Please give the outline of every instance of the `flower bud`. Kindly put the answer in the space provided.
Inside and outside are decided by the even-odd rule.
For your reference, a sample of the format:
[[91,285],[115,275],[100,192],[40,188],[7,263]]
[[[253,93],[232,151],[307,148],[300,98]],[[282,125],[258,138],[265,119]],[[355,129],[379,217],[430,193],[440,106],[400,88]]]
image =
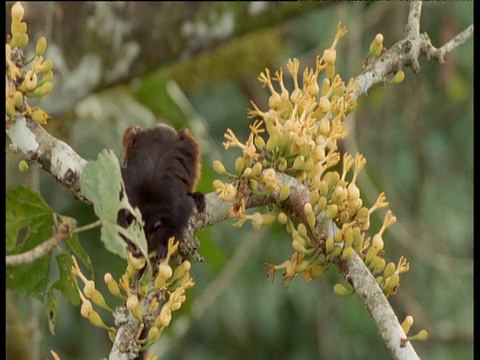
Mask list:
[[349,296],[353,294],[354,293],[353,288],[348,289],[343,285],[339,283],[338,283],[334,285],[334,293],[340,296]]
[[256,162],[252,168],[251,175],[249,176],[254,177],[258,177],[261,172],[263,167],[261,162]]
[[22,84],[27,91],[30,91],[36,88],[37,86],[37,75],[31,70],[27,72],[23,84]]
[[172,283],[187,276],[189,271],[191,268],[191,262],[187,260],[184,260],[180,265],[175,268],[173,276],[170,279],[170,283]]
[[344,247],[342,254],[341,259],[345,261],[350,259],[354,255],[354,251],[352,247],[346,247],[345,249]]
[[304,272],[307,268],[309,265],[310,267],[311,260],[307,259],[304,259],[303,261],[297,264],[296,264],[294,269],[296,273],[300,273]]
[[307,251],[307,249],[305,247],[306,244],[305,239],[298,235],[294,237],[292,241],[292,248],[296,251],[302,254],[306,253]]
[[235,162],[235,169],[237,173],[238,174],[242,174],[244,169],[245,169],[245,159],[242,157],[237,157],[236,161]]
[[383,277],[384,276],[386,278],[392,276],[396,269],[396,267],[395,263],[391,262],[385,267],[385,268]]
[[323,55],[324,61],[328,64],[334,64],[334,63],[336,60],[336,50],[334,49],[325,49]]
[[282,172],[286,170],[288,163],[286,159],[282,157],[278,159],[278,164],[277,166],[279,171],[283,171]]
[[216,173],[220,175],[224,175],[226,174],[226,170],[225,167],[221,161],[217,160],[216,159],[213,163],[213,168]]
[[320,133],[326,136],[330,133],[331,124],[328,118],[324,116],[320,120],[320,124],[319,129]]
[[279,201],[282,202],[286,200],[290,195],[290,186],[286,184],[283,184],[280,190]]
[[326,241],[326,250],[327,254],[329,254],[333,252],[335,246],[335,242],[334,237],[328,237]]
[[224,184],[221,180],[215,179],[212,184],[215,190],[218,190],[223,188],[224,186]]
[[279,94],[275,92],[275,93],[272,94],[269,99],[269,108],[272,109],[277,109],[281,102],[281,99],[280,94]]
[[[53,66],[53,64],[52,60],[48,59],[47,58],[39,67],[36,71],[41,74],[43,73],[45,74],[42,78],[43,81],[47,80],[50,81],[53,77],[53,73],[51,70]],[[51,75],[49,73],[47,78],[47,76],[46,76],[50,71]]]
[[263,138],[260,136],[256,136],[254,142],[255,140],[255,146],[256,146],[258,150],[262,151],[265,146],[265,142]]
[[128,263],[136,270],[140,270],[144,268],[146,264],[146,261],[144,257],[136,257],[130,254],[129,253]]
[[282,151],[288,148],[291,140],[291,136],[289,132],[286,132],[280,136],[278,142],[278,148]]
[[52,82],[48,81],[47,81],[32,91],[27,93],[27,96],[32,98],[37,97],[42,97],[48,94],[53,90],[53,86]]
[[106,273],[104,276],[104,281],[108,288],[108,289],[112,295],[119,297],[122,297],[119,286],[110,273]]
[[271,152],[272,151],[276,148],[278,147],[278,145],[279,139],[277,135],[271,135],[267,141],[266,148],[267,152]]
[[138,307],[139,301],[138,296],[135,294],[131,294],[127,299],[126,304],[127,308],[133,312],[134,309],[137,305]]
[[315,227],[316,223],[316,216],[314,212],[313,211],[308,213],[307,214],[307,221],[310,227],[313,228]]
[[37,42],[36,47],[36,51],[35,55],[38,56],[42,55],[45,51],[47,46],[47,41],[45,37],[41,37]]
[[21,46],[19,46],[22,42],[22,34],[19,32],[13,32],[12,30],[12,38],[10,42],[10,43],[11,48],[18,48]]
[[313,278],[311,270],[311,266],[303,271],[302,272],[302,279],[306,282],[308,282],[312,280]]
[[426,340],[428,337],[428,333],[427,331],[423,329],[418,334],[414,336],[408,337],[408,340],[411,341],[417,340],[422,341]]
[[372,242],[372,246],[375,246],[378,250],[379,251],[383,249],[384,247],[384,242],[381,235],[380,234],[376,234],[373,238]]
[[168,279],[173,275],[173,271],[169,264],[165,262],[167,261],[161,261],[158,267],[159,268],[158,273],[158,275],[163,277],[164,279]]
[[325,96],[327,93],[329,91],[331,82],[330,81],[328,78],[324,78],[323,82],[322,83],[321,96]]
[[[325,70],[327,78],[333,79],[335,74],[335,65],[333,64],[327,64],[327,66]],[[335,91],[334,94],[335,96]]]
[[378,249],[374,246],[370,246],[370,247],[368,250],[364,260],[365,264],[368,266],[373,259],[377,254],[378,253]]
[[24,100],[22,92],[16,90],[13,96],[13,101],[16,108],[20,108],[23,104],[23,100]]
[[317,259],[311,266],[311,270],[310,270],[312,277],[317,278],[323,275],[327,269],[325,266],[325,264],[319,259]]
[[327,220],[333,219],[337,217],[338,215],[338,205],[336,204],[331,204],[326,207],[325,212],[324,219]]
[[[306,161],[302,167],[302,170],[306,172],[309,172],[313,170],[315,165],[312,157],[308,157],[307,161]],[[307,147],[302,148],[305,149],[307,149]]]
[[[309,200],[310,206],[310,211],[313,211],[312,207],[312,203],[314,205],[318,203],[320,196],[319,192],[318,190],[314,190],[310,192],[310,202]],[[305,209],[304,209],[305,211],[307,210]]]
[[149,330],[147,337],[147,341],[153,343],[157,342],[161,335],[161,332],[159,328],[155,326],[152,326]]
[[408,315],[402,323],[401,326],[405,333],[407,335],[410,330],[410,329],[414,322],[414,320],[412,316]]
[[91,302],[88,300],[84,300],[82,303],[81,309],[80,312],[83,317],[88,318],[90,313],[94,310],[93,309]]
[[108,305],[105,300],[102,294],[96,289],[95,289],[94,293],[93,293],[91,298],[94,303],[104,309],[111,312],[113,311]]
[[317,202],[318,211],[321,211],[325,209],[327,205],[327,200],[325,196],[320,196],[318,203]]
[[[167,306],[164,305],[161,310],[160,313],[160,314],[157,319],[158,319],[158,323],[159,323],[161,327],[165,327],[169,325],[171,321],[172,316],[171,313],[171,309]],[[155,325],[157,325],[157,321],[156,320]]]
[[352,183],[350,184],[349,184],[347,188],[348,196],[349,199],[358,199],[360,196],[360,191],[356,185],[357,184]]
[[401,71],[396,72],[394,76],[390,81],[390,84],[394,84],[401,83],[405,78],[405,72],[403,70],[399,70]]
[[399,275],[396,273],[393,274],[393,275],[385,279],[384,293],[389,294],[391,294],[395,292],[395,289],[399,283]]
[[277,219],[280,224],[284,225],[286,224],[288,220],[288,216],[283,212],[281,212],[277,215]]
[[10,116],[13,116],[15,112],[15,103],[13,98],[11,97],[7,97],[6,100],[6,114]]
[[20,172],[26,172],[30,171],[30,167],[28,163],[24,160],[21,160],[18,167]]
[[[331,107],[330,101],[327,96],[322,96],[319,101],[319,106],[323,113],[327,113],[329,111]],[[328,119],[325,117],[323,117],[322,120],[325,119],[329,123]],[[320,131],[325,134],[329,132],[328,131],[324,132],[325,131]]]
[[13,19],[22,20],[24,15],[24,9],[20,2],[18,1],[12,6],[11,10],[11,14]]
[[274,215],[270,214],[262,214],[262,219],[263,217],[262,224],[263,225],[268,225],[272,223],[277,218]]
[[109,329],[105,324],[98,313],[96,311],[92,311],[89,315],[88,318],[91,323],[96,326],[105,329]]

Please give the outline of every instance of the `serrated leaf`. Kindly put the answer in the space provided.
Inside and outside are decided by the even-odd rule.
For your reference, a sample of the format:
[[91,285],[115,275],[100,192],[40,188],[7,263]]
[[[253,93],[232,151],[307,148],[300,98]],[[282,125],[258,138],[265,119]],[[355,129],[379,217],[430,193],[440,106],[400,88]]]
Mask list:
[[[39,193],[25,186],[18,185],[7,192],[6,205],[6,247],[7,251],[11,251],[18,246],[18,250],[11,252],[14,254],[28,250],[48,239],[51,235],[53,220],[53,211],[50,206],[46,203]],[[47,232],[49,236],[42,238],[35,236],[29,236],[38,234],[39,228],[42,233]],[[18,236],[23,228],[23,235],[20,243],[17,242]]]
[[[16,186],[7,192],[6,207],[6,247],[10,254],[16,254],[23,253],[46,241],[52,236],[53,220],[53,211],[41,197],[39,193],[27,187],[21,186]],[[29,264],[6,268],[6,282],[7,288],[18,293],[24,298],[29,295],[42,300],[44,296],[46,287],[49,281],[49,275],[50,253],[43,257]]]
[[123,182],[119,163],[114,153],[110,150],[103,150],[98,156],[97,160],[93,161],[89,161],[82,171],[81,181],[82,185],[82,193],[93,202],[95,212],[98,217],[112,223],[116,223],[118,212],[123,208],[132,209],[124,196],[120,200],[120,196],[123,186]]
[[125,241],[119,236],[119,233],[123,228],[116,224],[108,222],[104,222],[101,229],[101,238],[104,243],[106,249],[111,252],[120,256],[125,259],[127,258],[126,245]]
[[81,244],[78,238],[77,234],[73,234],[72,237],[66,240],[67,248],[70,252],[74,254],[88,269],[92,278],[94,277],[94,271],[92,263],[88,253],[86,251]]
[[104,150],[98,156],[97,161],[90,161],[85,167],[82,173],[82,193],[93,202],[95,214],[102,220],[101,239],[104,242],[106,249],[124,258],[127,258],[126,247],[126,243],[119,234],[125,230],[117,224],[117,217],[120,210],[125,209],[135,216],[136,219],[128,229],[126,235],[141,251],[143,255],[147,258],[148,250],[146,239],[143,231],[138,231],[138,226],[132,225],[141,223],[141,215],[138,209],[133,209],[128,202],[128,198],[124,190],[124,186],[119,163],[114,153],[110,150]]

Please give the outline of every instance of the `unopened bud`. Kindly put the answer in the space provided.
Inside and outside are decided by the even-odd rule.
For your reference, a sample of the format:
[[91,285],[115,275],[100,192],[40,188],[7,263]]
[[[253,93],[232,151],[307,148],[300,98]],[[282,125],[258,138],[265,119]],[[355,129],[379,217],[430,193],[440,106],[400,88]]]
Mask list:
[[41,55],[45,52],[47,45],[47,41],[45,37],[41,37],[37,42],[36,47],[36,56],[40,56]]

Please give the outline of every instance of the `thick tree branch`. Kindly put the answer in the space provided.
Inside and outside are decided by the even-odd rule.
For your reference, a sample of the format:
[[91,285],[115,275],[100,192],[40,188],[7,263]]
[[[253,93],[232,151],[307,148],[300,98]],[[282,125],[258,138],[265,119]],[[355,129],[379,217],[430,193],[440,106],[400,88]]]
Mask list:
[[80,156],[66,143],[57,139],[44,130],[43,127],[29,118],[20,115],[16,120],[6,131],[12,143],[10,146],[13,151],[20,151],[30,160],[36,161],[46,171],[51,174],[54,178],[68,189],[72,191],[77,198],[89,203],[89,200],[84,197],[80,191],[81,187],[80,180],[81,172],[87,161]]
[[386,297],[376,281],[374,277],[356,253],[352,258],[346,261],[337,261],[336,264],[344,277],[353,287],[356,293],[365,305],[375,323],[379,333],[394,359],[405,360],[420,359],[409,341]]

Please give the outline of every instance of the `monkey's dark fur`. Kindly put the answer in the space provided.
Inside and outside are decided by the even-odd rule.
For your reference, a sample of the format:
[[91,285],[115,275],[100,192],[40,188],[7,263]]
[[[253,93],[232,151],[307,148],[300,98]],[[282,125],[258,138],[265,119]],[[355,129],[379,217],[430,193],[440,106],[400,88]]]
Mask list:
[[[158,259],[166,255],[168,239],[173,235],[179,242],[183,237],[185,228],[195,205],[198,212],[203,212],[205,208],[205,199],[203,194],[195,191],[201,168],[199,145],[189,130],[185,128],[177,132],[170,126],[163,124],[158,124],[152,127],[144,129],[134,126],[127,128],[123,137],[123,144],[124,164],[122,168],[122,175],[126,191],[130,204],[134,207],[138,207],[142,215],[149,252],[156,250]],[[123,227],[132,222],[128,215],[120,214],[119,222]]]

